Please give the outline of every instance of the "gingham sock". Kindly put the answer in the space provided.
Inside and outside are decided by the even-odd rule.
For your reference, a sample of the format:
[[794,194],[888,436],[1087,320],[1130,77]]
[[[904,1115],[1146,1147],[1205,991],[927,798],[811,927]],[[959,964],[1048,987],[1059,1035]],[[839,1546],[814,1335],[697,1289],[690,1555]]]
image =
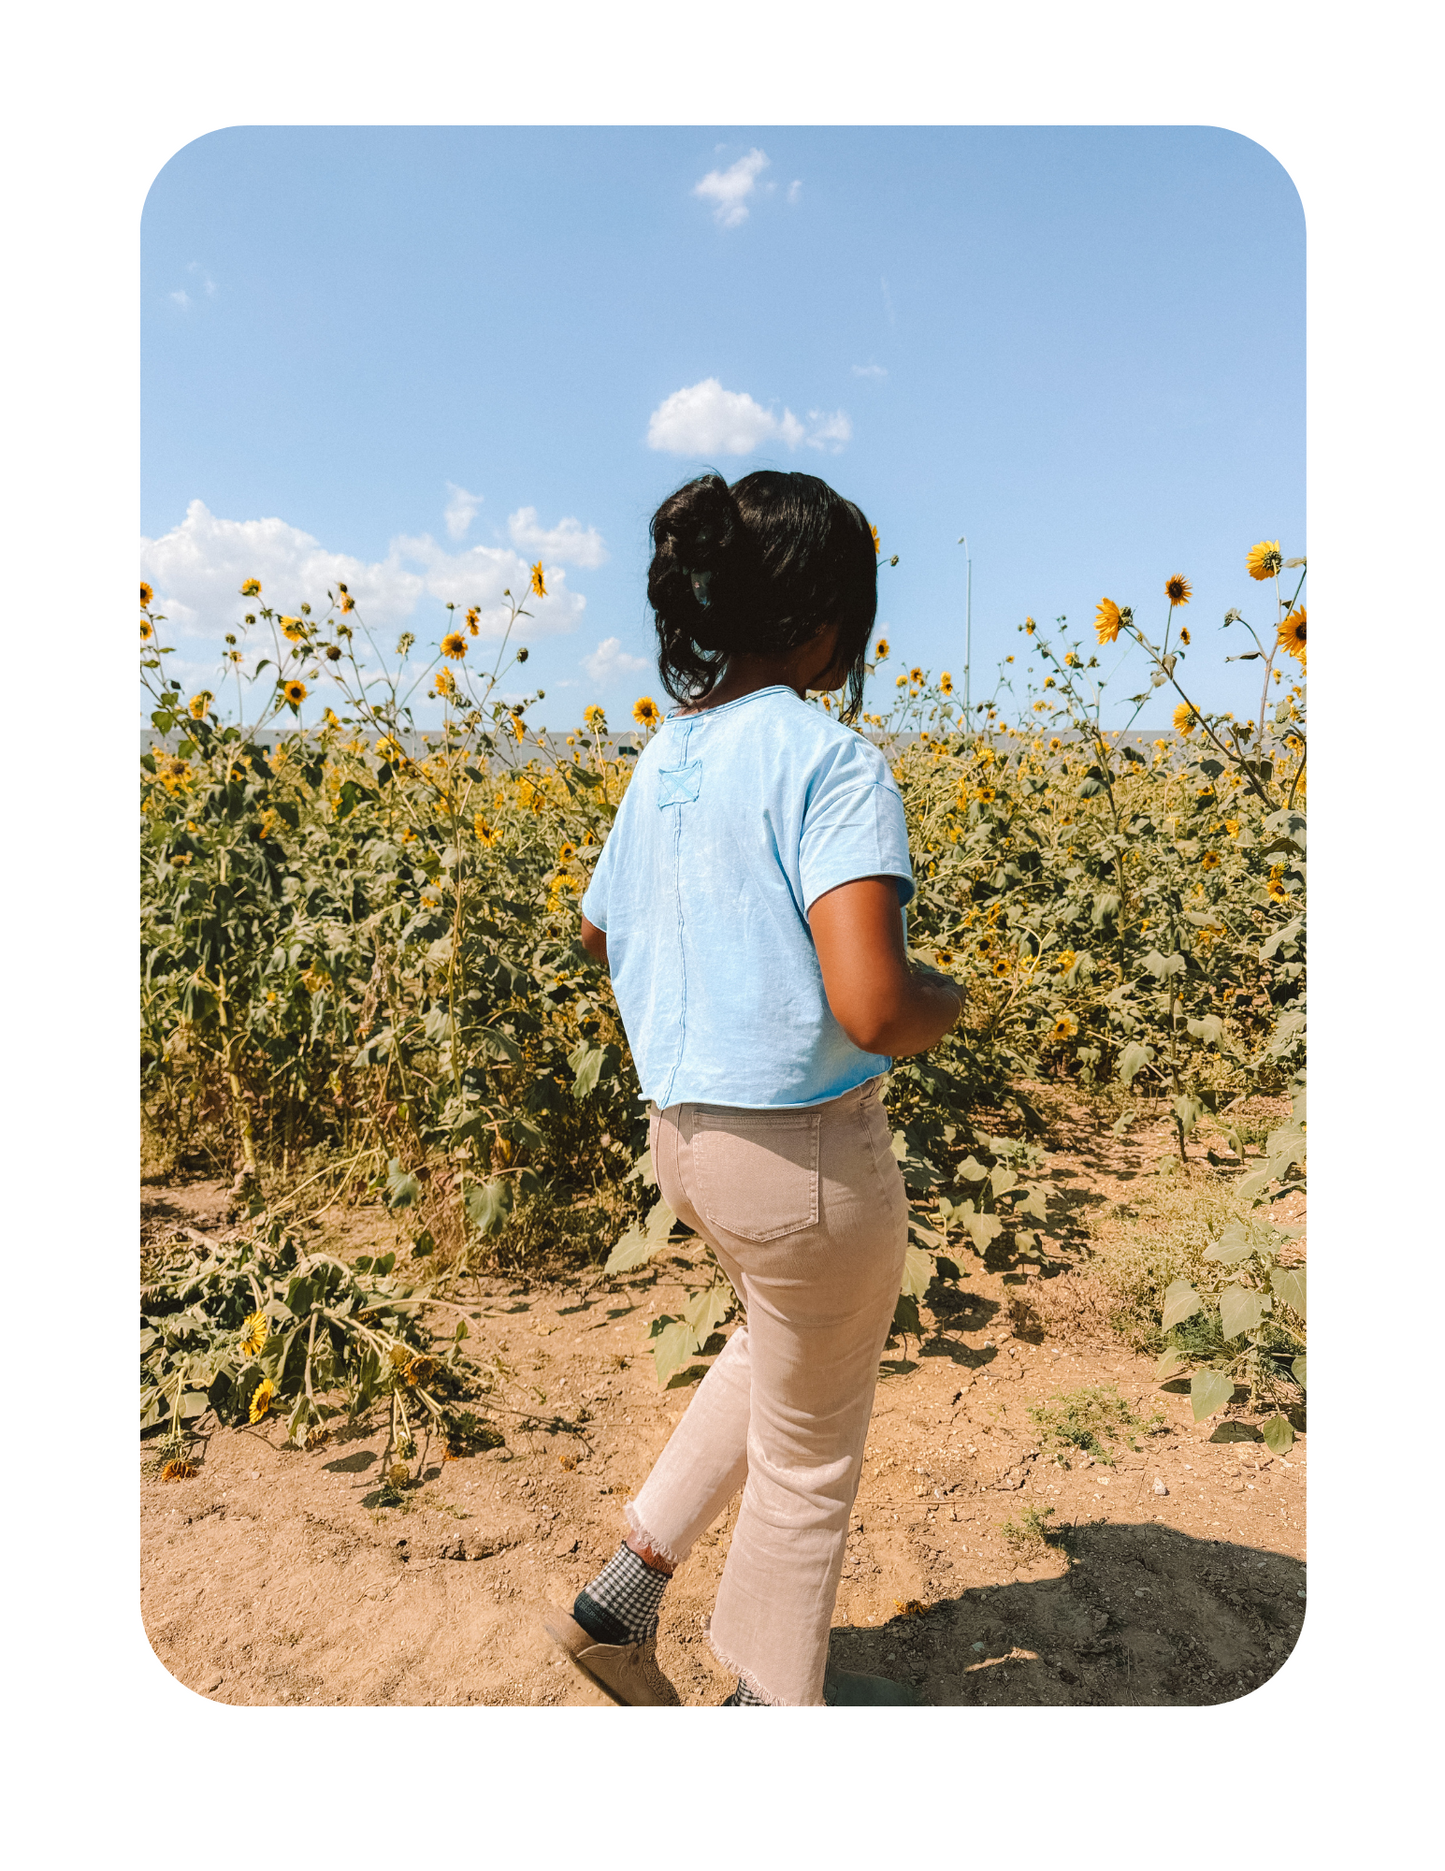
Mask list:
[[670,1576],[646,1565],[624,1540],[614,1558],[576,1597],[572,1616],[596,1642],[607,1644],[637,1644],[652,1638],[657,1631],[662,1598]]
[[735,1690],[721,1706],[767,1706],[762,1699],[753,1693],[743,1679],[739,1678]]

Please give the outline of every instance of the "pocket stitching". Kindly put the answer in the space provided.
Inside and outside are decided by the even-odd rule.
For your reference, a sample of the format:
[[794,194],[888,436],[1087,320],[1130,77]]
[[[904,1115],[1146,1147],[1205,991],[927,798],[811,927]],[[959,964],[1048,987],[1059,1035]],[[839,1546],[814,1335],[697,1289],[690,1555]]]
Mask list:
[[[708,1123],[708,1113],[698,1110],[694,1120],[693,1151],[704,1218],[724,1232],[743,1240],[763,1243],[817,1225],[819,1213],[819,1143],[820,1123],[817,1115],[749,1126],[744,1118],[734,1130],[721,1120]],[[711,1206],[711,1190],[708,1180],[708,1151],[704,1140],[709,1137],[736,1135],[750,1128],[755,1135],[770,1129],[808,1130],[811,1140],[810,1161],[807,1167],[797,1164],[791,1166],[802,1170],[808,1185],[808,1212],[800,1219],[760,1233],[730,1226]]]

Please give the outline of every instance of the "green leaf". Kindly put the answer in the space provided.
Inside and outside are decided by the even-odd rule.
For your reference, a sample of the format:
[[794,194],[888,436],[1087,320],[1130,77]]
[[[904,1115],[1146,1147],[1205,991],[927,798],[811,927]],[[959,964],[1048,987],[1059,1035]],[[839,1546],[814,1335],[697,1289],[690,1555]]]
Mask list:
[[1028,1215],[1042,1222],[1046,1222],[1048,1218],[1047,1201],[1047,1192],[1043,1185],[1032,1185],[1017,1203],[1017,1213]]
[[932,1257],[915,1246],[910,1242],[906,1250],[901,1283],[901,1292],[912,1296],[919,1300],[923,1299],[935,1275],[935,1266]]
[[1219,1300],[1223,1334],[1226,1340],[1233,1339],[1257,1327],[1263,1315],[1263,1306],[1258,1293],[1237,1284],[1232,1284],[1224,1288]]
[[653,1167],[651,1151],[647,1149],[640,1155],[624,1178],[624,1183],[640,1179],[645,1185],[655,1188],[659,1187]]
[[580,1101],[590,1095],[597,1085],[606,1057],[606,1049],[589,1046],[584,1040],[569,1056],[568,1062],[574,1073],[573,1097]]
[[1306,1315],[1306,1274],[1304,1269],[1292,1269],[1274,1268],[1271,1273],[1271,1288],[1276,1298],[1303,1319]]
[[725,1283],[715,1285],[694,1296],[684,1309],[683,1316],[695,1335],[696,1349],[700,1350],[705,1345],[715,1329],[726,1317],[734,1302],[734,1295],[731,1286]]
[[1264,1442],[1275,1456],[1284,1456],[1292,1446],[1294,1439],[1294,1431],[1287,1417],[1283,1415],[1276,1415],[1261,1425],[1261,1432]]
[[1171,1347],[1162,1354],[1156,1365],[1154,1373],[1154,1381],[1160,1385],[1186,1364],[1188,1360],[1176,1349]]
[[501,1179],[495,1178],[472,1183],[467,1186],[464,1200],[469,1221],[479,1234],[486,1235],[502,1225],[512,1208],[512,1192],[510,1186]]
[[1218,1016],[1211,1014],[1197,1019],[1188,1019],[1186,1023],[1188,1031],[1192,1037],[1202,1040],[1206,1045],[1218,1045],[1223,1035],[1223,1022]]
[[1188,1280],[1180,1279],[1173,1282],[1165,1292],[1161,1328],[1164,1333],[1202,1309],[1202,1302],[1198,1293]]
[[917,1300],[911,1294],[901,1294],[896,1304],[889,1335],[909,1335],[921,1339],[922,1329]]
[[956,1170],[956,1180],[970,1182],[986,1180],[990,1173],[971,1153]]
[[395,1212],[411,1206],[420,1196],[420,1183],[414,1174],[403,1169],[398,1158],[393,1158],[389,1160],[387,1184],[385,1198],[388,1208]]
[[1120,1082],[1126,1086],[1130,1085],[1135,1075],[1154,1058],[1154,1049],[1146,1044],[1132,1040],[1124,1049],[1118,1061],[1117,1072]]
[[670,1319],[664,1318],[654,1322],[651,1346],[659,1386],[665,1386],[669,1378],[688,1363],[698,1348],[698,1339],[687,1319]]
[[1172,1108],[1186,1137],[1192,1133],[1205,1107],[1198,1097],[1190,1093],[1182,1093],[1172,1101]]
[[985,1253],[988,1247],[1003,1231],[1002,1224],[995,1215],[986,1213],[974,1213],[964,1216],[963,1221],[975,1248],[980,1254]]
[[996,1198],[1008,1192],[1018,1184],[1019,1178],[1015,1171],[1005,1165],[998,1165],[991,1171],[989,1181]]
[[1191,1380],[1190,1394],[1193,1417],[1196,1422],[1202,1421],[1226,1405],[1232,1398],[1234,1385],[1229,1375],[1208,1369],[1196,1373]]
[[1306,1374],[1307,1366],[1306,1355],[1302,1354],[1291,1361],[1291,1372],[1295,1379],[1302,1389],[1307,1389],[1307,1378]]
[[632,1271],[644,1264],[666,1245],[676,1216],[664,1200],[660,1199],[649,1212],[644,1223],[631,1225],[617,1242],[603,1267],[604,1276],[613,1276]]

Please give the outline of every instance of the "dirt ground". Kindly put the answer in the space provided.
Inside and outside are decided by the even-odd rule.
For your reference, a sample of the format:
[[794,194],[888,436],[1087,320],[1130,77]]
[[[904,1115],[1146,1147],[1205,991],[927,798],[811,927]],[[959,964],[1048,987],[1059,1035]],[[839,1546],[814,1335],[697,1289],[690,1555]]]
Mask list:
[[[924,1315],[925,1339],[890,1346],[883,1365],[835,1616],[831,1655],[842,1667],[911,1680],[925,1704],[1212,1704],[1237,1698],[1266,1681],[1290,1654],[1304,1618],[1306,1437],[1273,1458],[1246,1417],[1195,1426],[1186,1394],[1153,1385],[1153,1361],[1108,1341],[1088,1304],[1069,1307],[1070,1281],[982,1269],[970,1256],[955,1297]],[[612,1705],[551,1648],[538,1619],[544,1601],[567,1604],[626,1532],[622,1511],[685,1408],[707,1358],[660,1390],[645,1340],[648,1320],[708,1279],[706,1250],[693,1240],[617,1283],[482,1280],[433,1314],[439,1337],[467,1318],[470,1356],[498,1354],[513,1372],[516,1399],[569,1426],[546,1431],[484,1405],[508,1437],[505,1447],[445,1461],[436,1443],[420,1451],[418,1484],[398,1508],[377,1501],[384,1421],[343,1422],[319,1449],[288,1449],[277,1421],[204,1434],[197,1476],[166,1484],[141,1470],[141,1612],[152,1647],[175,1678],[204,1696],[235,1705]],[[699,1544],[667,1590],[658,1653],[686,1705],[718,1704],[733,1688],[702,1633],[724,1562],[734,1508]],[[1085,1458],[1064,1469],[1042,1452],[1027,1407],[1091,1385],[1114,1386],[1140,1419],[1163,1417],[1165,1428],[1116,1445],[1113,1466]],[[1055,1186],[1079,1207],[1119,1198],[1169,1147],[1162,1127],[1124,1139],[1083,1122],[1047,1160]],[[197,1182],[142,1189],[142,1225],[221,1226],[222,1186]],[[325,1244],[351,1254],[393,1245],[396,1225],[383,1209],[346,1210]],[[1035,1509],[1064,1543],[1021,1547],[1004,1532]]]

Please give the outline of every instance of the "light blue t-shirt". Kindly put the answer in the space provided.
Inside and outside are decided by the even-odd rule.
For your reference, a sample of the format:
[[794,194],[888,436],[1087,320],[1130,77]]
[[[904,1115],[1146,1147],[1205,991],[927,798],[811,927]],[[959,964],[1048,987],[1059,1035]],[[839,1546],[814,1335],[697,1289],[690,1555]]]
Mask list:
[[669,717],[642,753],[581,905],[585,917],[606,933],[612,982],[644,1094],[661,1108],[684,1101],[752,1108],[813,1105],[836,1097],[887,1069],[891,1060],[855,1047],[828,1006],[806,912],[818,897],[838,885],[871,875],[896,878],[901,908],[915,895],[902,799],[880,750],[781,685],[700,712]]

